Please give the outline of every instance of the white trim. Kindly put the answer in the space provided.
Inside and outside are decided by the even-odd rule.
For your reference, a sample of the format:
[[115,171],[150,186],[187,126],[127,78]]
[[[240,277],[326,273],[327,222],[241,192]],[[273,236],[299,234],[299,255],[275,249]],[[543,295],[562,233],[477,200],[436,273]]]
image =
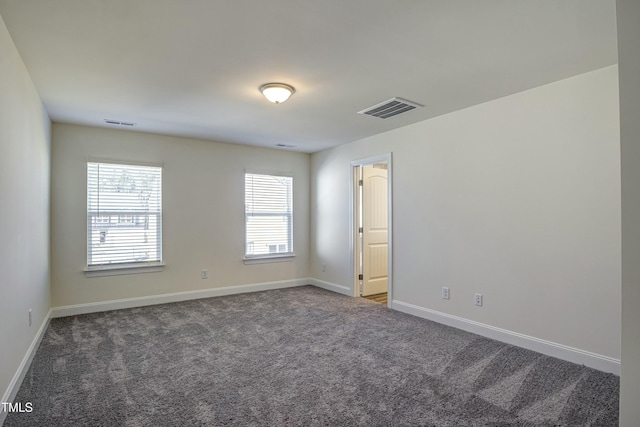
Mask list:
[[[50,309],[46,315],[31,344],[28,349],[19,366],[2,398],[2,402],[13,402],[21,385],[43,338],[52,317],[52,310]],[[0,427],[5,420],[7,413],[0,408]]]
[[291,280],[232,286],[223,287],[156,295],[89,303],[57,307],[52,308],[52,317],[54,318],[129,308],[191,300],[244,293],[256,292],[277,289],[308,285],[311,279],[305,278]]
[[450,326],[513,345],[538,352],[546,355],[593,368],[602,371],[620,375],[620,360],[610,357],[579,349],[492,326],[456,316],[444,313],[396,300],[392,300],[391,305],[392,309]]
[[311,285],[327,290],[348,296],[352,296],[351,289],[350,287],[337,284],[316,279],[310,278],[308,280]]
[[349,195],[350,199],[349,210],[349,227],[351,235],[350,244],[350,271],[353,276],[352,284],[350,290],[350,296],[358,297],[358,275],[356,271],[356,241],[357,237],[356,228],[356,217],[357,213],[355,208],[356,202],[356,198],[355,189],[356,185],[355,168],[376,163],[387,163],[387,182],[388,236],[388,286],[387,290],[388,298],[387,306],[391,309],[391,303],[393,296],[393,211],[392,182],[393,178],[392,167],[392,152],[384,154],[350,161],[350,172]]
[[124,160],[118,159],[87,156],[85,160],[88,163],[118,164],[134,166],[142,166],[159,167],[164,168],[164,162],[138,161]]
[[268,170],[262,169],[248,168],[244,168],[244,174],[250,174],[263,175],[276,176],[289,177],[294,178],[294,173],[291,171]]
[[86,277],[90,278],[95,277],[136,274],[159,272],[163,271],[165,264],[161,263],[148,263],[150,264],[141,263],[139,264],[118,264],[99,266],[91,266],[84,269],[85,278]]
[[257,255],[243,258],[243,261],[245,265],[268,263],[283,262],[292,262],[295,258],[295,254],[291,253],[285,253],[287,254],[273,255]]

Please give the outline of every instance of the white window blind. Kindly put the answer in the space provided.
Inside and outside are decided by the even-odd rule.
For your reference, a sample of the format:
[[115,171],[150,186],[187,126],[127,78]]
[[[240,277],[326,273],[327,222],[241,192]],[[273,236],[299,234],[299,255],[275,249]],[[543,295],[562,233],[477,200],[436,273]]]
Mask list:
[[292,197],[293,177],[268,175],[245,173],[245,205],[246,233],[245,258],[256,258],[274,256],[293,255],[293,210]]
[[150,166],[88,162],[87,177],[87,266],[95,266],[121,264],[137,264],[160,263],[162,258],[162,167]]

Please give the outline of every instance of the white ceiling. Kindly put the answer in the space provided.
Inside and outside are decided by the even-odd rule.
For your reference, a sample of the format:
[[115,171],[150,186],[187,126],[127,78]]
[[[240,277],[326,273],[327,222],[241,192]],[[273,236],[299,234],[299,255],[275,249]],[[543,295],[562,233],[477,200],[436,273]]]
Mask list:
[[[137,123],[136,130],[201,138],[215,141],[273,147],[277,144],[295,145],[294,150],[311,153],[605,66],[617,63],[615,0],[117,0],[0,0],[0,12],[53,121],[103,126],[106,118]],[[360,110],[395,96],[420,103],[426,107],[385,120],[357,114]],[[287,82],[298,90],[284,105],[269,104],[257,90],[261,84],[274,81]]]

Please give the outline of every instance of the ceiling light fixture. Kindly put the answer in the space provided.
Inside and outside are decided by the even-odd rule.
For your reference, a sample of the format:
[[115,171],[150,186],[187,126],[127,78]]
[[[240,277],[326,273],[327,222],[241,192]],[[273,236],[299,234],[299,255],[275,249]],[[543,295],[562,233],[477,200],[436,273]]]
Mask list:
[[264,95],[266,99],[273,103],[278,104],[285,102],[295,91],[294,87],[290,85],[282,83],[268,83],[263,85],[259,87],[260,92]]

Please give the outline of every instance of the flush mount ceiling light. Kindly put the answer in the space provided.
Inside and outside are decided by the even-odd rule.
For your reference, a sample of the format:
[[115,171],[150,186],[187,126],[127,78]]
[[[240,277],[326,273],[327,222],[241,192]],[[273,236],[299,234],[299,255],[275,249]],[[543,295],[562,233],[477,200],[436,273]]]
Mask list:
[[268,83],[263,85],[259,88],[260,92],[264,95],[266,99],[273,103],[278,104],[285,102],[295,91],[294,87],[290,85],[282,83]]

